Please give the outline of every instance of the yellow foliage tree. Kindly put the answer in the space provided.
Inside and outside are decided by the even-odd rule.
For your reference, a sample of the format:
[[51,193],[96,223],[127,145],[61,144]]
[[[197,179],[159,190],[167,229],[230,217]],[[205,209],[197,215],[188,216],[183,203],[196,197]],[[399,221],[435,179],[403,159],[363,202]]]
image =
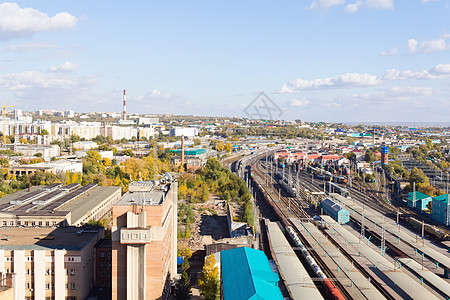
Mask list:
[[220,286],[219,285],[219,271],[216,265],[216,261],[214,255],[210,255],[205,259],[205,263],[203,267],[203,275],[199,280],[199,284],[202,289],[201,295],[207,300],[215,300],[219,299]]

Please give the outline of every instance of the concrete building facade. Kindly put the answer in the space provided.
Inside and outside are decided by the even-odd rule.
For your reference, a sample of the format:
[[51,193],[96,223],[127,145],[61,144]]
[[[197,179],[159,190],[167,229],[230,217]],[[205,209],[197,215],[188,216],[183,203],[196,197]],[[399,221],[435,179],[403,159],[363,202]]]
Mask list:
[[176,258],[177,252],[176,248],[177,230],[177,182],[168,182],[163,185],[156,185],[150,181],[131,182],[128,192],[113,206],[112,213],[113,220],[112,233],[112,299],[165,299],[168,295],[170,282],[176,274],[177,270]]
[[9,238],[0,240],[0,272],[6,276],[14,274],[13,285],[14,299],[55,299],[78,300],[85,299],[94,283],[94,246],[104,235],[104,229],[92,229],[68,227],[55,229],[47,228],[0,228],[0,234]]

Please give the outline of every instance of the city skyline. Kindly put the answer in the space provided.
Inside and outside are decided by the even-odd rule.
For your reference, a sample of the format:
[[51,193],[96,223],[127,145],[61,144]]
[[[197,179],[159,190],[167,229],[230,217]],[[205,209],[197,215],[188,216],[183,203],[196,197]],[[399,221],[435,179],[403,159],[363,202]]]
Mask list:
[[246,116],[244,110],[262,90],[282,111],[281,119],[300,119],[308,121],[367,122],[444,122],[448,120],[450,88],[450,23],[447,18],[450,7],[450,0],[417,0],[405,2],[390,0],[312,0],[299,3],[292,1],[281,4],[265,1],[256,3],[211,3],[204,1],[192,3],[175,2],[171,3],[142,2],[120,3],[78,1],[74,3],[20,1],[0,4],[0,98],[9,104],[26,111],[42,109],[85,111],[122,111],[122,90],[127,89],[129,113],[165,113],[222,116]]

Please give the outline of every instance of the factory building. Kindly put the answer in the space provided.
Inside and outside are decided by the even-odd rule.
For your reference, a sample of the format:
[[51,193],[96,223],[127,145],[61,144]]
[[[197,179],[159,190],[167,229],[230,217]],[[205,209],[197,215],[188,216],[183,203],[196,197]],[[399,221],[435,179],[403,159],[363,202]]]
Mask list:
[[169,130],[169,134],[170,136],[179,137],[183,136],[186,137],[193,137],[198,135],[198,129],[193,127],[177,127],[173,128],[170,128]]
[[450,226],[450,209],[449,194],[444,194],[446,195],[442,195],[434,197],[432,201],[432,209],[431,218],[436,221],[446,226]]
[[408,193],[406,197],[407,201],[407,205],[412,208],[417,208],[415,209],[423,210],[427,209],[427,207],[428,203],[432,201],[433,197],[417,191],[413,192]]
[[113,224],[112,231],[112,299],[161,299],[168,295],[171,281],[177,273],[177,240],[177,183],[172,181],[171,176],[167,174],[164,184],[151,181],[144,181],[132,182],[127,193],[114,204],[112,211]]
[[43,158],[48,158],[55,157],[60,155],[60,147],[57,145],[43,145],[23,144],[14,144],[11,150],[12,150],[17,153],[21,153],[25,156],[33,156],[36,154],[41,153]]
[[90,184],[80,187],[79,184],[72,184],[65,186],[59,183],[46,186],[33,187],[29,190],[25,190],[0,198],[0,224],[4,227],[56,227],[79,226],[86,223],[90,220],[98,220],[105,216],[110,210],[114,202],[118,200],[121,195],[121,191],[120,187],[109,186],[101,187],[94,184]]
[[69,299],[74,300],[85,299],[94,283],[94,247],[100,239],[104,237],[104,228],[83,228],[67,227],[65,228],[0,228],[0,272],[4,278],[12,277],[12,287],[15,299]]
[[8,174],[17,176],[28,175],[33,175],[38,171],[56,174],[61,173],[69,172],[76,173],[82,173],[82,164],[81,162],[65,160],[59,160],[55,161],[45,162],[35,164],[25,165],[20,165],[12,166],[8,168]]

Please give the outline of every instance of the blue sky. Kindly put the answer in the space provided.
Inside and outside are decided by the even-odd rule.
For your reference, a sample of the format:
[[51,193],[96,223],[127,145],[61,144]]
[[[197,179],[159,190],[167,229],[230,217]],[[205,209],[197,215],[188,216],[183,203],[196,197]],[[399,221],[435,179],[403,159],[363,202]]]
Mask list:
[[24,110],[50,108],[58,110],[93,111],[121,111],[122,90],[127,89],[129,112],[186,114],[224,116],[245,116],[244,110],[261,91],[265,92],[282,111],[280,118],[313,121],[358,122],[365,121],[449,121],[450,105],[450,0],[353,0],[255,1],[89,1],[22,1],[0,4],[0,98]]

